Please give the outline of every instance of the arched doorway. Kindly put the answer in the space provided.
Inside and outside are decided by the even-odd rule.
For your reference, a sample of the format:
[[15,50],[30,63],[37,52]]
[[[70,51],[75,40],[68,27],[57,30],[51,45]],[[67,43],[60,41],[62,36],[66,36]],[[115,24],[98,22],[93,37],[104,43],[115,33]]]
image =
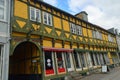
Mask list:
[[10,56],[9,69],[9,80],[40,80],[41,76],[41,72],[40,61],[40,52],[37,46],[34,44],[30,42],[22,42],[24,43],[20,43],[15,49],[13,53],[14,54]]

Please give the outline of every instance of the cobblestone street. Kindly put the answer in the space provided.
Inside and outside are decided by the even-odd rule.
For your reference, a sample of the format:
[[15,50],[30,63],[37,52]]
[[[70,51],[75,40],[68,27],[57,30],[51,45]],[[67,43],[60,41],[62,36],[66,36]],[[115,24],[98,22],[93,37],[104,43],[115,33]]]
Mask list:
[[119,67],[112,69],[110,72],[106,73],[100,73],[92,74],[88,76],[83,77],[81,80],[120,80],[120,75],[119,77],[120,71],[120,67]]

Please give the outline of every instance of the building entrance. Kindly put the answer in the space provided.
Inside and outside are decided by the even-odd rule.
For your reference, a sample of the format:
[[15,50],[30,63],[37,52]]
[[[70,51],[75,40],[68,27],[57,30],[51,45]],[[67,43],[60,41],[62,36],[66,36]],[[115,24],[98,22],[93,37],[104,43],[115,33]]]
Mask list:
[[41,74],[40,59],[40,52],[37,46],[34,44],[30,42],[24,42],[20,44],[15,48],[15,49],[13,53],[14,54],[10,56],[9,69],[9,80],[40,80],[41,78]]

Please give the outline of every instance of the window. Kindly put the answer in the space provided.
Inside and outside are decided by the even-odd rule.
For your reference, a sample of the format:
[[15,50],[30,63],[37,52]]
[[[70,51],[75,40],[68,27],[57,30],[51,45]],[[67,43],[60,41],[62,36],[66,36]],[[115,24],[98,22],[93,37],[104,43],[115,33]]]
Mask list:
[[53,62],[54,64],[53,56],[52,52],[49,52],[45,51],[45,69],[46,75],[54,74],[55,73],[54,68]]
[[79,55],[80,54],[75,52],[74,54],[75,64],[76,68],[79,69],[77,68],[82,68],[81,61],[79,60],[81,60]]
[[96,31],[93,30],[92,33],[93,38],[96,38]]
[[98,31],[97,30],[95,34],[98,36],[95,36],[95,38],[100,39],[102,39],[102,33]]
[[1,78],[2,70],[1,72],[2,68],[2,46],[0,44],[0,80]]
[[75,24],[71,23],[70,22],[70,27],[71,33],[77,34],[76,33],[76,28]]
[[58,73],[61,73],[66,72],[65,63],[64,56],[62,52],[56,52],[56,59],[57,65]]
[[77,33],[78,35],[82,35],[82,27],[81,26],[77,26]]
[[84,53],[80,53],[81,63],[82,61],[82,67],[87,67],[86,60],[86,56],[85,58],[86,54]]
[[92,51],[90,54],[92,62],[92,65],[95,66],[95,63]]
[[72,53],[70,53],[66,52],[65,54],[66,64],[68,71],[73,71],[74,69],[73,64]]
[[43,12],[43,22],[44,24],[52,26],[52,15],[46,12]]
[[114,40],[112,36],[110,35],[108,35],[108,41],[113,42],[114,42]]
[[5,9],[6,7],[5,6],[6,0],[0,0],[0,20],[5,20]]
[[40,10],[33,7],[30,7],[30,20],[38,22],[41,22],[40,11]]

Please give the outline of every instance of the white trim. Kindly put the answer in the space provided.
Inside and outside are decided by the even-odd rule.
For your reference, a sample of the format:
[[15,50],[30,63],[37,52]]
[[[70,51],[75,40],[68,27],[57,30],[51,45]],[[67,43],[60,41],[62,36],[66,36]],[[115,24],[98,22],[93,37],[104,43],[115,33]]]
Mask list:
[[[30,6],[30,20],[32,21],[41,22],[41,13],[39,12],[42,12],[38,9]],[[39,17],[37,17],[37,11],[39,13]],[[34,14],[34,16],[31,12],[33,9]],[[31,16],[33,16],[34,19],[33,20]]]
[[[52,22],[52,15],[51,14],[44,11],[43,12],[43,23],[47,25],[52,26],[53,25]],[[46,20],[45,21],[44,16],[46,16]],[[50,22],[50,23],[49,24],[49,22]]]
[[78,25],[77,26],[77,33],[78,35],[82,35],[83,34],[82,31],[82,27]]
[[0,6],[0,8],[3,8],[4,12],[3,13],[4,19],[1,19],[0,17],[0,21],[3,22],[1,21],[6,22],[6,6],[7,8],[6,4],[6,0],[2,0],[4,1],[4,5],[2,6]]
[[[66,73],[66,68],[65,64],[64,53],[63,52],[59,53],[55,52],[55,56],[56,62],[57,72],[58,74],[62,74]],[[63,64],[63,68],[65,68],[65,72],[59,73],[58,68],[58,63],[57,58],[57,54],[61,54],[62,56]]]
[[70,27],[71,33],[76,34],[77,33],[76,29],[76,25],[72,23],[70,23]]
[[[52,52],[51,51],[52,59],[52,64],[54,72],[54,74],[52,74],[46,75],[46,71],[45,60],[46,62],[45,57],[45,51],[43,52],[44,56],[44,72],[45,76],[49,76],[57,74],[56,73],[55,66],[54,62],[55,63],[54,57],[54,53]],[[47,51],[46,50],[46,52],[47,52]]]
[[[73,61],[72,54],[72,53],[65,53],[65,58],[67,58],[66,55],[67,54],[69,55],[71,68],[67,68],[68,72],[75,70],[74,69]],[[67,64],[67,59],[66,62]]]

